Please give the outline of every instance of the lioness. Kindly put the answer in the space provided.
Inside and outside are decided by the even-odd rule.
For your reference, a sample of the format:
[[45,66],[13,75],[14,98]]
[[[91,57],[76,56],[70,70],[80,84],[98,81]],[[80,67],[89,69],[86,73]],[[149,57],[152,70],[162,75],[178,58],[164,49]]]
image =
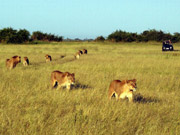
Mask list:
[[75,59],[79,59],[81,54],[79,51],[74,55]]
[[133,91],[136,91],[136,79],[132,79],[134,80],[122,80],[124,81],[116,80],[112,81],[109,88],[109,91],[108,96],[110,100],[111,98],[115,93],[116,100],[121,99],[119,98],[123,99],[127,97],[129,100],[129,102],[133,102]]
[[75,82],[75,75],[73,72],[72,74],[68,72],[53,71],[51,74],[51,82],[53,89],[57,84],[59,89],[60,87],[64,86],[66,87],[66,89],[70,90],[72,84],[73,85]]
[[50,55],[46,54],[45,56],[46,62],[52,61],[52,59]]
[[28,66],[29,65],[29,61],[28,57],[24,57],[23,64],[24,66]]
[[83,54],[87,54],[87,50],[85,49],[83,49]]
[[13,56],[12,58],[8,59],[6,59],[6,67],[9,69],[15,68],[17,64],[21,62],[21,57],[19,56]]

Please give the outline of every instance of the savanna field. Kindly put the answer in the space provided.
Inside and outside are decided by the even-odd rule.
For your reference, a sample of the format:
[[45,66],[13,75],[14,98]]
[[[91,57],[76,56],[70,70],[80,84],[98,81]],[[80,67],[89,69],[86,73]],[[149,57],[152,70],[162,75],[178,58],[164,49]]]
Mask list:
[[[180,135],[180,43],[174,44],[175,51],[171,52],[161,52],[161,43],[99,43],[75,42],[69,43],[63,42],[57,43],[37,45],[0,45],[0,134],[5,135],[88,135],[176,135]],[[128,100],[121,100],[117,101],[114,99],[108,100],[108,90],[111,81],[117,79],[123,80],[128,79],[135,79],[137,80],[137,90],[134,94],[134,103],[129,103]],[[50,81],[51,71],[58,70],[65,72],[75,73],[75,85],[69,92],[65,89],[51,89]],[[18,64],[16,68],[12,70],[7,70],[5,66],[5,60],[15,55],[19,55],[22,59],[26,56],[30,59],[30,66],[24,67],[22,63]],[[86,48],[89,54],[80,56],[80,60],[75,60],[73,55],[79,50]],[[52,56],[52,62],[46,63],[44,55],[48,54]],[[62,55],[66,57],[61,58]]]

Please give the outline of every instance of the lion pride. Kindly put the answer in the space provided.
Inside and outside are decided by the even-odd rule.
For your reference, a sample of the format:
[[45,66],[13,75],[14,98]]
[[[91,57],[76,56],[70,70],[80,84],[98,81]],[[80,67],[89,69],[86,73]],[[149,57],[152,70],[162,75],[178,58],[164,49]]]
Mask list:
[[6,59],[6,65],[7,69],[11,69],[15,68],[17,64],[21,62],[21,57],[19,56],[13,56],[12,58],[8,59]]
[[115,93],[116,100],[121,99],[119,98],[123,99],[127,97],[129,100],[129,102],[133,102],[133,92],[136,91],[136,79],[132,79],[134,80],[125,80],[121,81],[119,80],[115,80],[110,83],[108,96],[109,98],[110,100],[111,98]]
[[73,85],[75,82],[75,75],[73,72],[72,74],[68,72],[54,71],[51,73],[51,84],[53,88],[56,87],[57,84],[58,88],[65,86],[66,88],[66,89],[70,90],[72,84]]

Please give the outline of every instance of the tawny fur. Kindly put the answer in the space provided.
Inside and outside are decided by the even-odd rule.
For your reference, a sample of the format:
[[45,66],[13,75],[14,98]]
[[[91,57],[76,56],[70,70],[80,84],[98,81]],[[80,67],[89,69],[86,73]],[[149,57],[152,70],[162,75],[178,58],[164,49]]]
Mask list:
[[74,55],[75,59],[79,59],[81,54],[79,51]]
[[46,54],[45,56],[46,62],[48,62],[52,61],[52,57],[50,55]]
[[26,66],[30,65],[29,64],[29,60],[28,57],[24,57],[23,61],[23,65]]
[[83,49],[83,54],[87,54],[87,50],[85,49]]
[[129,100],[129,102],[133,102],[133,92],[136,91],[136,79],[132,79],[134,80],[122,80],[124,81],[116,80],[112,81],[109,87],[108,96],[110,100],[115,93],[116,100],[119,100],[120,98],[123,99],[127,97]]
[[19,56],[13,56],[12,58],[8,59],[6,59],[6,65],[7,69],[11,69],[15,68],[17,64],[21,62],[21,57]]
[[68,72],[54,71],[51,73],[51,84],[53,88],[57,85],[58,85],[58,88],[65,86],[66,88],[66,89],[70,90],[72,84],[73,85],[75,82],[75,75],[73,72],[72,74]]

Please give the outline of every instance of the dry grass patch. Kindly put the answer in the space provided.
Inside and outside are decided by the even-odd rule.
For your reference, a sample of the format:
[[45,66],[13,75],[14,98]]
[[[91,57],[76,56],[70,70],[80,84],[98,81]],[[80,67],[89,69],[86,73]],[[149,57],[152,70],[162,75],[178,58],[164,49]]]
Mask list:
[[[180,51],[171,52],[161,52],[161,45],[132,43],[130,44],[118,44],[106,43],[98,45],[98,43],[61,43],[58,45],[0,45],[0,81],[0,134],[55,134],[53,135],[62,134],[114,134],[133,135],[137,134],[156,135],[171,135],[180,134],[180,91]],[[118,101],[114,100],[108,101],[108,91],[109,85],[112,80],[118,79],[122,80],[127,79],[132,79],[137,78],[137,91],[135,95],[134,103],[130,103],[126,100],[122,100]],[[67,92],[66,89],[51,89],[50,84],[50,75],[53,70],[59,70],[63,72],[67,71],[75,74],[76,84],[70,92]],[[5,67],[5,59],[15,55],[26,56],[30,59],[30,66],[24,67],[21,62],[14,70],[7,71]],[[88,55],[82,55],[79,60],[75,60],[73,55],[76,51],[84,48],[88,50]],[[46,63],[44,55],[49,53],[52,57],[52,62]],[[178,43],[174,48],[179,51],[180,47]],[[62,55],[66,57],[61,58]]]

